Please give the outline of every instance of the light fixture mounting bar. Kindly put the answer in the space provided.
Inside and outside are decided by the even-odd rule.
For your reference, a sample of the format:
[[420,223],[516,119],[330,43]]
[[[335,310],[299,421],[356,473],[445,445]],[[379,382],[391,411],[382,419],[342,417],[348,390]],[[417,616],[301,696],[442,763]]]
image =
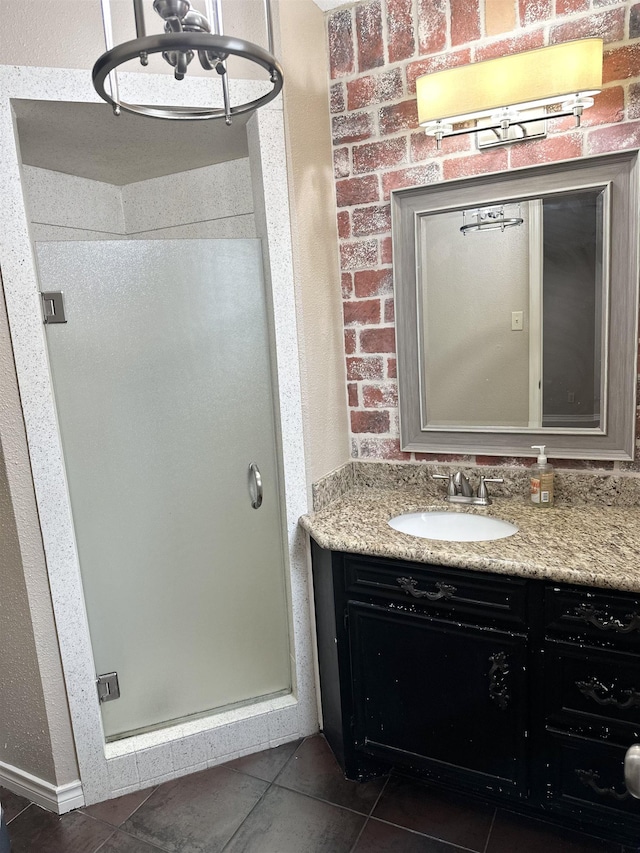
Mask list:
[[[455,131],[448,131],[444,130],[441,132],[436,131],[430,134],[436,138],[437,148],[439,149],[442,138],[443,139],[481,132],[494,131],[499,136],[501,132],[506,130],[512,126],[520,126],[532,123],[538,123],[545,120],[562,118],[572,116],[575,120],[575,127],[580,127],[581,123],[581,114],[572,110],[546,114],[548,115],[531,118],[519,119],[512,121],[505,127],[504,122],[500,122],[490,125],[484,125],[481,127],[475,127],[465,128]],[[527,138],[525,134],[521,139],[512,141],[526,141]]]

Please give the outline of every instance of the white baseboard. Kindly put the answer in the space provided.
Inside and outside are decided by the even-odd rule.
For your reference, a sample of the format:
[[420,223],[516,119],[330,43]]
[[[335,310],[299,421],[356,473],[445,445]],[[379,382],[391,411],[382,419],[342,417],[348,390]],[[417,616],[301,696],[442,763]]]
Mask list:
[[0,785],[48,810],[59,814],[63,814],[77,808],[84,806],[85,802],[80,779],[61,786],[56,786],[29,773],[4,762],[0,761]]

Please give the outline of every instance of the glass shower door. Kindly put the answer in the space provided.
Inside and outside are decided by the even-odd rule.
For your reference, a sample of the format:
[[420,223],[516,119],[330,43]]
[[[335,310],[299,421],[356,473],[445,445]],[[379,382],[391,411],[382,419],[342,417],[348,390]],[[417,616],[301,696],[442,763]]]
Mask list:
[[[67,322],[45,328],[97,675],[117,671],[121,697],[102,706],[106,737],[112,738],[211,710],[291,690],[283,531],[280,513],[272,384],[260,241],[243,239],[39,243],[36,248],[42,291],[63,291]],[[251,461],[259,466],[265,494],[261,508],[252,509],[248,473]]]

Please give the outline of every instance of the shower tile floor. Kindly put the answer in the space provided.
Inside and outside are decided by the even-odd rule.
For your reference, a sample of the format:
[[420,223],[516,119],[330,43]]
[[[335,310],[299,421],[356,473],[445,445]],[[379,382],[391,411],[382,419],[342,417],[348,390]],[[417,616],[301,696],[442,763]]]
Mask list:
[[279,747],[59,817],[0,787],[0,798],[8,819],[13,853],[229,853],[463,853],[632,853],[628,849],[575,832],[563,831],[549,825],[430,788],[422,783],[396,774],[363,784],[345,781],[322,735]]

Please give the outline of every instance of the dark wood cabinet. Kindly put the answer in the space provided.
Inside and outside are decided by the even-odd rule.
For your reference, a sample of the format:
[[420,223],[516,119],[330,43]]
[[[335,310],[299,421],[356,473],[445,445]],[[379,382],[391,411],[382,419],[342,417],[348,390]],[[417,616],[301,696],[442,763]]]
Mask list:
[[366,779],[395,767],[455,789],[613,839],[640,844],[640,801],[631,797],[624,784],[623,761],[627,747],[640,741],[640,600],[633,595],[459,569],[326,551],[312,543],[321,689],[325,735],[349,778]]

